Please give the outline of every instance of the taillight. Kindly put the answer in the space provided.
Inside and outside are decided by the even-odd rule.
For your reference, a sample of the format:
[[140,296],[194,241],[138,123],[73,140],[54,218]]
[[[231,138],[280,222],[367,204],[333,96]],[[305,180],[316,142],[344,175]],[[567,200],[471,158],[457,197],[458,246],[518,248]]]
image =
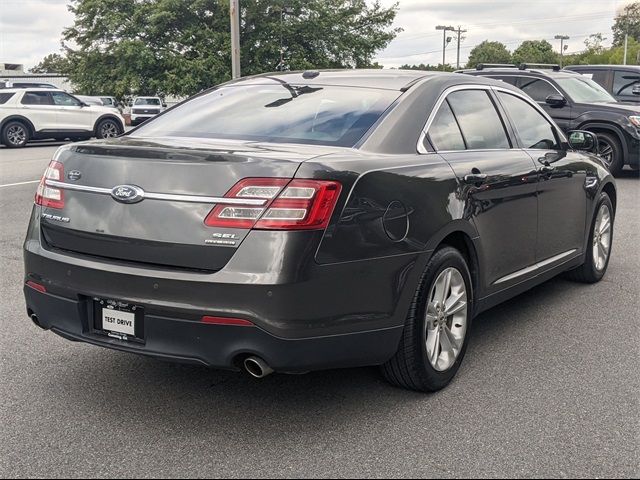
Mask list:
[[247,228],[277,230],[300,230],[323,229],[327,227],[341,191],[341,185],[335,181],[272,179],[244,179],[234,186],[225,196],[226,198],[243,199],[264,199],[267,203],[261,207],[237,205],[217,205],[209,214],[205,220],[207,226],[235,228]]
[[44,174],[37,189],[35,199],[35,203],[42,206],[51,208],[62,209],[64,206],[64,192],[60,189],[51,187],[46,184],[47,180],[63,181],[64,177],[64,166],[59,162],[51,161]]

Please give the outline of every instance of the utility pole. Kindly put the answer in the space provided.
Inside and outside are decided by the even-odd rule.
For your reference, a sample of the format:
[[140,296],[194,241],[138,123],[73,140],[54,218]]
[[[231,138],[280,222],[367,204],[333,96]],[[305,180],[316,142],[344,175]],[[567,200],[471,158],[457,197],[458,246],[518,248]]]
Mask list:
[[624,52],[624,56],[623,65],[627,65],[628,46],[628,41],[629,35],[627,34],[629,33],[625,34]]
[[462,35],[463,33],[467,33],[467,30],[462,30],[462,26],[458,26],[457,33],[457,56],[456,69],[460,69],[460,54]]
[[232,69],[232,78],[236,79],[241,76],[240,65],[240,35],[239,28],[240,30],[239,13],[239,0],[230,0],[231,47]]
[[564,41],[570,39],[570,37],[565,35],[556,35],[555,38],[557,40],[561,40],[560,55],[560,67],[563,67],[563,59],[565,48]]
[[[443,57],[442,66],[444,72],[446,69],[446,47],[448,43],[447,36],[447,31],[455,31],[455,28],[451,26],[444,26],[440,25],[436,27],[436,30],[442,30],[443,32]],[[449,36],[449,40],[450,42],[450,38]]]

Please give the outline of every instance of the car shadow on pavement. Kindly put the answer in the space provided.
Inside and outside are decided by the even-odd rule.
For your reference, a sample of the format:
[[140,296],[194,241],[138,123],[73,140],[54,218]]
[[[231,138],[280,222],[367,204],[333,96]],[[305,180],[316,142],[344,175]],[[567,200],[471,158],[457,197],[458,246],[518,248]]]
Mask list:
[[[474,322],[469,350],[456,380],[444,391],[430,396],[391,387],[384,381],[376,368],[347,369],[311,373],[297,376],[276,374],[260,380],[251,379],[247,374],[212,370],[203,367],[170,363],[79,344],[62,358],[57,359],[57,374],[42,380],[50,382],[46,389],[57,404],[71,405],[80,410],[75,414],[107,417],[105,421],[122,422],[123,410],[109,406],[124,405],[137,422],[154,424],[156,428],[188,428],[192,433],[224,429],[240,430],[247,435],[266,424],[273,426],[269,435],[281,435],[293,424],[302,433],[310,434],[332,426],[338,416],[342,423],[374,421],[375,416],[415,402],[422,406],[427,403],[437,408],[449,408],[450,399],[464,397],[471,385],[482,388],[487,364],[495,361],[502,343],[522,339],[522,328],[534,328],[536,321],[543,319],[535,312],[542,306],[556,300],[577,285],[557,278],[480,315]],[[73,358],[75,348],[83,348],[82,358],[92,362],[79,365]]]

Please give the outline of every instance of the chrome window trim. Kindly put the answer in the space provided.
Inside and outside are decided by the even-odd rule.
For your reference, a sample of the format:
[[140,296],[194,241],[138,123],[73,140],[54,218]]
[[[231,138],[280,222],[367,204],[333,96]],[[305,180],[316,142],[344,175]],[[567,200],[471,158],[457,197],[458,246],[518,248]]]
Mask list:
[[520,277],[539,270],[544,268],[547,266],[566,258],[576,252],[577,252],[577,249],[572,249],[544,260],[536,263],[530,266],[510,274],[501,278],[497,280],[493,283],[495,285],[519,278]]
[[[268,201],[264,199],[251,199],[235,198],[213,197],[192,195],[168,194],[149,192],[144,191],[144,199],[181,202],[209,204],[235,205],[256,206],[264,206]],[[47,179],[45,182],[47,186],[66,190],[111,196],[112,189],[107,188],[78,185]]]
[[[441,106],[450,94],[458,91],[469,90],[480,90],[506,93],[518,97],[530,105],[543,116],[556,131],[561,140],[566,142],[566,138],[562,132],[550,116],[542,109],[538,103],[529,97],[523,92],[515,91],[511,89],[499,86],[472,84],[466,85],[457,85],[446,89],[440,96],[436,102],[421,132],[417,145],[417,152],[420,154],[427,154],[432,153],[424,147],[424,143],[433,122]],[[490,149],[458,150],[453,151],[435,150],[435,153],[484,152],[491,151],[508,151],[522,149],[515,146],[509,149],[498,149],[494,148]],[[500,111],[495,109],[503,122],[510,123],[509,119],[504,117]]]

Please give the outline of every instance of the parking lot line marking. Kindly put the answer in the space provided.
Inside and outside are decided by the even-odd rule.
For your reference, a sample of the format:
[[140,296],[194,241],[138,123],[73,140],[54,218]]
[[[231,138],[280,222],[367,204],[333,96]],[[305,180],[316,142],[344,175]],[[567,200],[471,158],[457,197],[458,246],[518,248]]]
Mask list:
[[34,181],[29,181],[14,183],[0,185],[0,188],[10,187],[24,185],[38,183],[41,181],[39,180],[32,180]]

